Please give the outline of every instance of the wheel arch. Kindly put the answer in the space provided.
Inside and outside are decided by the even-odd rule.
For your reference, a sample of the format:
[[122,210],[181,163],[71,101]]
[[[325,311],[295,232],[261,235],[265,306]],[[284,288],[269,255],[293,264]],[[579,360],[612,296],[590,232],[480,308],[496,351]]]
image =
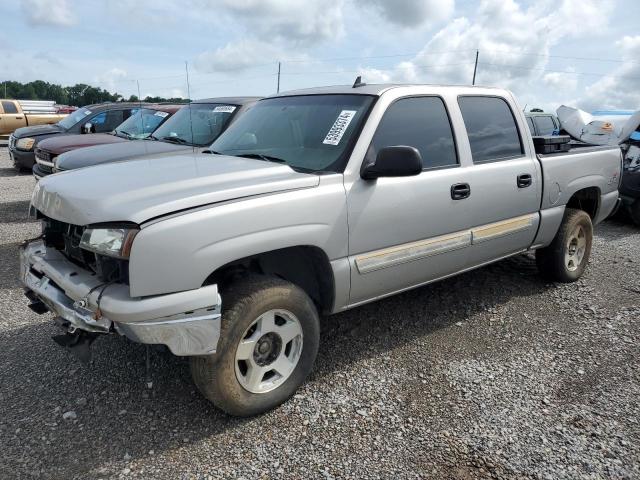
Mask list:
[[566,208],[572,208],[584,211],[591,217],[592,221],[596,219],[600,208],[601,196],[601,192],[599,188],[595,186],[580,189],[573,193],[566,204]]
[[210,273],[202,285],[218,284],[223,292],[226,286],[248,275],[255,274],[260,274],[276,276],[292,283],[304,290],[313,301],[320,312],[327,313],[331,312],[335,301],[335,282],[334,273],[329,258],[324,250],[316,246],[308,245],[298,245],[254,254],[228,262]]

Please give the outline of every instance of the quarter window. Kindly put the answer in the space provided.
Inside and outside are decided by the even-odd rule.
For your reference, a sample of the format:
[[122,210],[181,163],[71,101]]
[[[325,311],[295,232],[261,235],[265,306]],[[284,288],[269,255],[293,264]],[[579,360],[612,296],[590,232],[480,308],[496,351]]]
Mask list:
[[515,119],[509,106],[504,99],[497,97],[469,96],[461,96],[458,100],[470,143],[473,161],[478,162],[503,160],[522,155],[523,149]]
[[458,164],[452,129],[443,100],[438,97],[413,97],[401,99],[389,106],[382,119],[376,131],[368,154],[374,157],[381,148],[389,146],[413,146],[421,153],[424,168],[444,167]]

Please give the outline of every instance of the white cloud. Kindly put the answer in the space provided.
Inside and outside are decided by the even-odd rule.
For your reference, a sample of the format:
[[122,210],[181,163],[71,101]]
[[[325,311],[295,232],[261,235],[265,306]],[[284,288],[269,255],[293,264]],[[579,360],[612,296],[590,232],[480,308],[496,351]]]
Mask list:
[[586,88],[586,92],[584,96],[578,103],[580,107],[586,110],[603,109],[613,109],[618,108],[635,110],[640,108],[640,35],[635,36],[625,36],[615,43],[614,51],[619,52],[624,63],[619,67],[614,69],[612,74],[596,81]]
[[[385,72],[393,81],[439,83],[471,83],[476,49],[479,49],[479,63],[476,84],[495,85],[520,90],[530,88],[529,81],[543,78],[551,48],[565,38],[590,34],[585,28],[605,27],[607,20],[607,1],[591,0],[564,0],[557,6],[549,0],[539,0],[525,8],[514,0],[482,0],[473,18],[461,17],[452,20],[434,35],[413,59],[400,63]],[[559,76],[548,76],[546,82],[561,81]]]
[[212,51],[202,53],[197,58],[195,64],[196,69],[202,72],[224,72],[237,71],[263,64],[276,59],[284,59],[284,52],[278,48],[272,45],[252,39],[244,39],[237,42],[232,42],[227,44]]
[[112,92],[114,92],[123,89],[117,87],[122,87],[123,81],[127,79],[127,72],[121,68],[115,67],[104,72],[96,77],[95,80],[101,87]]
[[22,0],[22,9],[27,19],[27,22],[33,25],[39,26],[41,25],[67,27],[76,23],[76,19],[72,11],[71,6],[67,0]]
[[[542,79],[546,86],[553,89],[568,92],[573,92],[577,88],[578,82],[577,76],[573,73],[557,72],[550,72],[545,74]],[[566,72],[573,72],[574,68],[567,68]]]
[[378,10],[383,18],[394,24],[406,27],[416,27],[425,24],[431,24],[442,21],[453,15],[455,0],[371,0],[368,5]]

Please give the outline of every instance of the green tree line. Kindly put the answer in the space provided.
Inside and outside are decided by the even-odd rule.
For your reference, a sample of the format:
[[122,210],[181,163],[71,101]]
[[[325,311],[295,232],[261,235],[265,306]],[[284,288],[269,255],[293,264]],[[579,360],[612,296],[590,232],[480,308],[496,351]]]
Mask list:
[[[0,98],[27,100],[53,100],[58,104],[65,105],[82,106],[96,103],[122,101],[129,101],[136,102],[140,100],[134,95],[126,98],[116,92],[112,93],[99,87],[95,87],[85,84],[79,84],[65,87],[39,80],[26,83],[14,81],[5,81],[0,84]],[[146,97],[143,101],[156,103],[160,102],[187,103],[187,99],[178,98]]]

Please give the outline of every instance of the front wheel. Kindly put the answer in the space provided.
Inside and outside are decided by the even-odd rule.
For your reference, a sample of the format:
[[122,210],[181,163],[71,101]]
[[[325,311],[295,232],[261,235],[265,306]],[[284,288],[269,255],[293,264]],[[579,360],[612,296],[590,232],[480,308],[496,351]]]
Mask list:
[[194,381],[204,396],[227,413],[237,416],[250,416],[270,410],[287,400],[305,380],[312,368],[317,353],[319,340],[319,320],[315,305],[304,291],[295,285],[277,278],[256,276],[243,280],[229,288],[222,297],[223,309],[220,338],[216,354],[191,358],[191,370]]
[[566,283],[574,282],[582,276],[589,260],[593,237],[593,228],[590,216],[581,210],[566,208],[563,220],[555,237],[549,246],[536,251],[536,260],[540,273],[551,280]]

